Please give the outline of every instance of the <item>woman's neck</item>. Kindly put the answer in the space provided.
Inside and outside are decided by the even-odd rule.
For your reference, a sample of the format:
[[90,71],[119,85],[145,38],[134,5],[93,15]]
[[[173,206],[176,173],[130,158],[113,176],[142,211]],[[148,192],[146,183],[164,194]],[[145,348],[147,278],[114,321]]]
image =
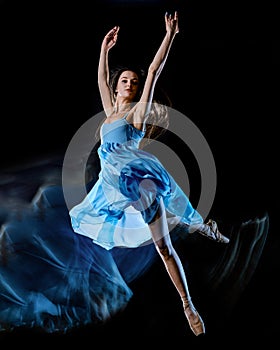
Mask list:
[[131,108],[131,104],[130,103],[122,104],[118,104],[116,103],[113,108],[113,113],[116,114],[124,113],[128,112]]

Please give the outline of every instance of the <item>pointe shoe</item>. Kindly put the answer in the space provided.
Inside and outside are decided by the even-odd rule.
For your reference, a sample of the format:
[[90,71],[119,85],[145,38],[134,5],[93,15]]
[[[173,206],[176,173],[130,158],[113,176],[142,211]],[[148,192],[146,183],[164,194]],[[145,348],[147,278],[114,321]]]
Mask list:
[[184,299],[183,304],[184,311],[188,321],[190,327],[193,332],[196,336],[203,334],[205,334],[205,328],[204,323],[202,319],[192,303],[190,299]]
[[202,226],[197,230],[198,232],[199,233],[215,241],[222,243],[229,243],[230,239],[220,233],[218,229],[217,223],[213,220],[210,219],[206,224],[202,224]]

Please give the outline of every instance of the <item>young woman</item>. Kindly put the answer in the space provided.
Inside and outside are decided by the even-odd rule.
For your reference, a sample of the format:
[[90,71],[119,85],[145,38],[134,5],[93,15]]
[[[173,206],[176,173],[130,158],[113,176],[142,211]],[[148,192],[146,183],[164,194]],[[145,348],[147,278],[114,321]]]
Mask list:
[[166,112],[163,106],[154,103],[154,95],[156,84],[164,66],[174,39],[179,30],[178,21],[178,13],[164,15],[166,33],[152,62],[142,86],[142,74],[133,69],[126,67],[119,70],[111,77],[108,62],[108,54],[110,50],[116,43],[120,28],[116,26],[108,32],[102,43],[98,71],[98,84],[101,98],[106,118],[100,129],[101,143],[98,152],[101,163],[101,171],[97,181],[84,200],[70,210],[71,223],[75,232],[91,238],[93,242],[109,250],[115,247],[136,247],[153,242],[177,291],[183,303],[183,309],[191,329],[195,335],[205,334],[205,329],[203,321],[192,302],[185,273],[180,260],[172,244],[169,229],[168,220],[173,217],[180,217],[182,222],[188,226],[190,231],[196,231],[218,242],[228,243],[229,239],[220,233],[215,222],[211,220],[205,225],[201,216],[192,206],[188,198],[156,157],[140,148],[140,144],[145,138],[152,137],[157,127],[156,117],[165,120]]

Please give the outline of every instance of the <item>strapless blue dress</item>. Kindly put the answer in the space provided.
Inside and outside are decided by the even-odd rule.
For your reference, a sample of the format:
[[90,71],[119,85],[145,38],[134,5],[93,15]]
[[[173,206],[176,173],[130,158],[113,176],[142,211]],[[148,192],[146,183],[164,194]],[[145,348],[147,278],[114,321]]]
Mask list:
[[88,237],[95,243],[107,249],[115,247],[128,247],[132,248],[151,243],[152,239],[148,224],[153,220],[162,198],[167,214],[167,219],[171,228],[174,223],[180,222],[192,227],[199,226],[203,221],[201,215],[194,209],[187,196],[164,167],[157,157],[139,148],[139,145],[146,133],[138,129],[128,122],[126,116],[111,123],[103,123],[101,129],[101,144],[98,151],[101,163],[101,170],[97,182],[81,203],[73,207],[70,211],[71,223],[75,232]]

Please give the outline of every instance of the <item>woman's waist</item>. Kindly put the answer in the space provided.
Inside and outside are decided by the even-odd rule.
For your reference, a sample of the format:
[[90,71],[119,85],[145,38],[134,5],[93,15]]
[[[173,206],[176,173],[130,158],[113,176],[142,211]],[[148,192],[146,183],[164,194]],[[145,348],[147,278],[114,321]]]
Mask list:
[[103,141],[100,146],[99,149],[100,151],[111,152],[115,152],[124,151],[130,149],[137,150],[139,147],[139,141],[134,140],[130,140],[123,143],[117,142],[107,141]]

